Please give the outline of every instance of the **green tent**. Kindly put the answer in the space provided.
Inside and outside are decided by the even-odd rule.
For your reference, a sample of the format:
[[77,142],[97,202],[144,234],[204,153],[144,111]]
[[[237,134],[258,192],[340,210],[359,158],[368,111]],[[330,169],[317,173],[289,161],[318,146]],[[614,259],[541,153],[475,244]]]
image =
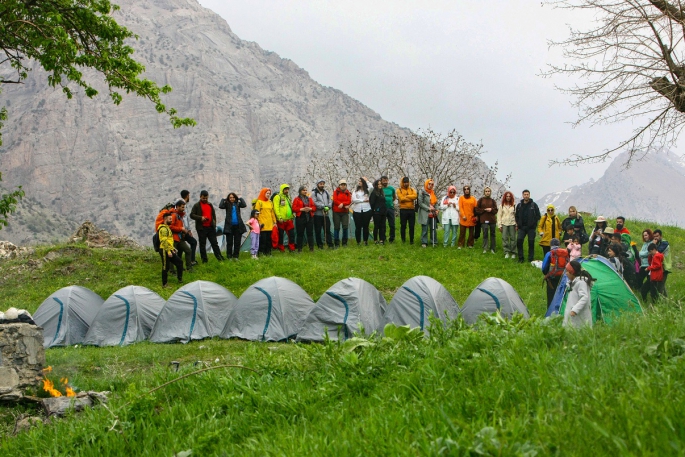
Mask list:
[[[596,280],[591,290],[593,323],[601,320],[610,325],[621,313],[643,313],[642,309],[638,300],[628,285],[604,257],[582,259],[581,266],[593,276]],[[567,296],[565,292],[559,313],[562,317],[565,311]]]

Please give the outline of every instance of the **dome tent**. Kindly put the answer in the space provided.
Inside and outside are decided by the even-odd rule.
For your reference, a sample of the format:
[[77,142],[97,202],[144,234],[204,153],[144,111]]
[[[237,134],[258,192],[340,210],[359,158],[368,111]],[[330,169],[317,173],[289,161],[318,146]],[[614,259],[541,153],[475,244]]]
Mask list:
[[149,338],[151,342],[161,343],[196,340],[218,336],[232,310],[237,302],[237,298],[230,291],[215,283],[207,281],[196,281],[186,285],[179,289],[170,297],[157,318]]
[[373,285],[359,278],[346,278],[338,282],[328,289],[319,299],[307,317],[302,330],[298,333],[297,340],[323,342],[327,333],[331,340],[346,339],[363,329],[365,335],[369,335],[376,331],[382,331],[383,315],[387,305],[383,296]]
[[89,329],[83,344],[102,346],[123,346],[147,339],[158,316],[164,306],[166,301],[156,293],[144,287],[136,286],[127,286],[115,292],[104,302]]
[[387,309],[383,320],[384,324],[391,323],[398,325],[408,325],[413,328],[418,327],[425,332],[429,324],[428,318],[431,313],[443,321],[456,318],[459,313],[459,305],[441,283],[427,276],[415,276],[404,283],[396,292]]
[[270,277],[261,280],[249,287],[241,296],[229,317],[221,334],[221,338],[239,338],[252,341],[283,341],[296,337],[302,327],[307,316],[314,306],[313,300],[300,286],[289,280],[278,277]]
[[69,286],[58,290],[48,297],[40,306],[33,316],[34,322],[43,329],[44,341],[44,347],[66,346],[75,344],[79,344],[83,342],[90,326],[104,301],[99,295],[88,289],[80,286]]
[[[592,277],[596,279],[591,290],[591,299],[593,323],[601,320],[610,325],[621,313],[642,313],[643,311],[637,298],[625,281],[609,262],[606,258],[599,256],[595,258],[588,258],[580,260],[582,268],[589,272]],[[548,310],[547,315],[564,314],[567,296],[565,287],[561,290],[561,282]]]
[[479,284],[472,292],[464,303],[461,312],[465,322],[469,324],[474,324],[480,315],[484,313],[490,314],[498,312],[505,317],[511,317],[516,313],[520,313],[526,318],[530,317],[529,311],[521,298],[514,288],[505,280],[498,278],[490,277]]

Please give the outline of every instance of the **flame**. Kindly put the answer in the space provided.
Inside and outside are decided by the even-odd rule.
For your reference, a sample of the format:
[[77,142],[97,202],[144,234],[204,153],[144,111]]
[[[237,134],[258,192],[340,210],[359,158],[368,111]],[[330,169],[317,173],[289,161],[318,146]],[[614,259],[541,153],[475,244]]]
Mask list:
[[46,373],[48,373],[52,371],[52,367],[50,366],[47,367],[42,370],[42,371]]
[[66,389],[66,396],[69,397],[75,397],[76,395],[75,391],[70,387],[67,386]]
[[61,397],[62,395],[60,391],[55,389],[52,381],[46,378],[44,379],[43,380],[43,390],[49,393],[51,396],[56,397]]
[[65,385],[69,384],[68,383],[68,378],[60,378],[60,382]]

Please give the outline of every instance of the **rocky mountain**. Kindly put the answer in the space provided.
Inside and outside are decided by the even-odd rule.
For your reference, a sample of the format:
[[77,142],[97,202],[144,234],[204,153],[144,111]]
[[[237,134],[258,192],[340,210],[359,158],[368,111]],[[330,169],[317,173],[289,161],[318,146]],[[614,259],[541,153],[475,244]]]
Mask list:
[[[628,153],[618,155],[600,179],[571,187],[565,190],[545,195],[538,203],[553,204],[565,213],[570,205],[576,206],[578,210],[609,217],[622,215],[629,219],[655,221],[659,223],[681,226],[685,226],[685,205],[682,200],[685,193],[685,157],[669,152],[653,152],[640,161],[635,161],[628,169],[624,166]],[[568,176],[574,176],[573,169],[567,169]]]

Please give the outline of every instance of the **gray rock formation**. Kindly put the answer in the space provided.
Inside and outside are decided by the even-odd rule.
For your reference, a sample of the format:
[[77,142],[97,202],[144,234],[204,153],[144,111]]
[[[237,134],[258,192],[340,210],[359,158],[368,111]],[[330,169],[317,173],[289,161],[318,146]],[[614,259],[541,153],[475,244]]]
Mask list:
[[[685,193],[685,157],[669,152],[656,152],[650,154],[640,161],[635,161],[629,169],[624,167],[628,153],[618,155],[600,179],[571,187],[565,190],[545,195],[539,202],[542,206],[551,203],[558,207],[561,212],[566,213],[570,205],[576,206],[578,210],[608,217],[625,216],[628,220],[626,226],[633,228],[632,220],[649,221],[680,226],[685,226],[685,206],[682,201],[682,197]],[[568,169],[568,176],[575,176],[573,169]],[[645,227],[634,228],[638,231]]]
[[36,391],[39,387],[43,375],[42,371],[45,364],[45,352],[43,346],[43,336],[42,329],[34,325],[23,323],[14,323],[10,324],[0,324],[0,400],[8,400],[15,401],[23,397],[27,388]]
[[[189,189],[195,202],[201,189],[207,189],[214,203],[233,190],[253,199],[263,185],[273,186],[302,174],[313,151],[334,151],[342,140],[360,133],[374,135],[382,131],[398,131],[401,127],[383,120],[377,113],[338,90],[322,86],[310,78],[307,72],[292,62],[236,36],[221,17],[192,0],[118,0],[121,9],[114,17],[139,36],[134,57],[146,65],[146,76],[162,84],[170,84],[175,91],[164,98],[165,103],[199,122],[195,128],[173,129],[165,115],[159,115],[150,102],[128,95],[119,107],[112,104],[102,84],[100,95],[91,101],[81,94],[68,101],[59,89],[48,88],[45,72],[34,71],[24,85],[5,85],[0,102],[7,106],[10,117],[3,130],[4,143],[0,150],[0,168],[5,188],[21,185],[34,202],[40,202],[49,220],[60,221],[59,233],[72,231],[68,225],[90,220],[114,234],[127,236],[149,245],[155,216],[164,204],[178,197],[180,189]],[[10,222],[20,226],[0,236],[14,242],[46,241],[43,229],[30,236],[19,218]]]

